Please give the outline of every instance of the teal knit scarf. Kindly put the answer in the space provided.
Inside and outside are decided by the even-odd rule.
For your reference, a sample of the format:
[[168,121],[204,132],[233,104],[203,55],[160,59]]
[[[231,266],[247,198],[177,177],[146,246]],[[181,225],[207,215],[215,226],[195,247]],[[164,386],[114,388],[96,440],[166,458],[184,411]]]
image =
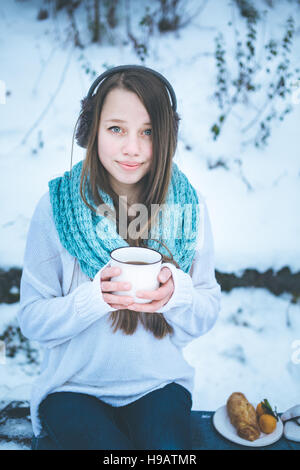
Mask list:
[[[116,225],[112,220],[99,212],[95,213],[84,204],[80,194],[80,184],[83,161],[81,161],[73,167],[71,172],[65,172],[63,176],[51,180],[48,184],[55,225],[62,245],[71,255],[77,258],[83,272],[92,279],[101,268],[110,261],[110,253],[113,249],[129,245],[117,232]],[[161,244],[150,239],[157,239],[163,242],[168,248],[181,269],[185,272],[189,272],[194,257],[197,241],[199,226],[199,203],[196,191],[185,176],[173,161],[171,179],[166,200],[148,235],[148,239],[144,240],[148,246],[169,257],[169,254]],[[105,204],[115,211],[111,197],[103,191],[99,190],[100,195]],[[94,204],[86,191],[86,196],[89,203],[96,208]]]

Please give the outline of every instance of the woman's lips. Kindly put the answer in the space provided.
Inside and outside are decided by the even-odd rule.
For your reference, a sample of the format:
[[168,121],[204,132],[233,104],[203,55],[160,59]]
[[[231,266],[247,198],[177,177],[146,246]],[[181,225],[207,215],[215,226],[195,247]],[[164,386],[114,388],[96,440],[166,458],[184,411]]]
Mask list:
[[142,164],[129,165],[119,162],[118,163],[121,167],[122,168],[125,170],[129,171],[133,171],[140,167],[141,165]]

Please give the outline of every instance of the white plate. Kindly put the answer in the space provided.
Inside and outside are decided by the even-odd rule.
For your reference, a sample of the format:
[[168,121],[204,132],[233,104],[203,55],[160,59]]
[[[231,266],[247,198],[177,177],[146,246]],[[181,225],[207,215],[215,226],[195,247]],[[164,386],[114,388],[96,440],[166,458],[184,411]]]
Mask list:
[[277,422],[276,429],[270,434],[261,433],[259,438],[253,441],[249,441],[238,436],[236,428],[231,424],[227,411],[226,405],[225,405],[216,410],[213,416],[213,423],[217,431],[223,436],[229,440],[235,443],[246,446],[255,447],[267,446],[279,440],[282,435],[283,431],[283,424],[279,417],[279,419]]

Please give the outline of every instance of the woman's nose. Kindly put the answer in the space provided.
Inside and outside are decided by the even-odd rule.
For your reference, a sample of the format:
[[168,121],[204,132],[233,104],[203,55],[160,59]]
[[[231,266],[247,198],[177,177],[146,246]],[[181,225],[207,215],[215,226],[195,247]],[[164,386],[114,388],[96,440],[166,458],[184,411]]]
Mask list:
[[140,151],[139,139],[137,135],[128,133],[125,137],[124,141],[123,142],[123,149],[122,149],[124,154],[133,155],[138,155]]

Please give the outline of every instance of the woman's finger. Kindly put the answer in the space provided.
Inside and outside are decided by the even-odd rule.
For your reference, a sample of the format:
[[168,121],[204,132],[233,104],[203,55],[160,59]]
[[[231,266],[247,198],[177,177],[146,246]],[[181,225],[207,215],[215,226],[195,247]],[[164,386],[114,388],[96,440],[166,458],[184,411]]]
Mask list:
[[127,309],[127,307],[123,305],[115,304],[109,304],[112,308],[120,310]]
[[143,304],[134,303],[126,307],[130,310],[148,313],[154,313],[160,310],[170,299],[172,295],[171,293],[170,295],[163,299],[159,301],[155,300],[149,303]]
[[126,282],[116,282],[104,281],[102,282],[101,283],[101,288],[102,292],[125,291],[131,289],[131,284]]
[[161,300],[166,297],[172,292],[173,292],[173,283],[172,279],[169,279],[164,285],[155,290],[149,291],[140,291],[136,292],[136,296],[140,298],[143,298],[153,300]]
[[170,269],[165,267],[160,271],[159,276],[159,281],[162,283],[164,283],[168,281],[168,280],[172,275],[172,273]]
[[120,268],[114,267],[106,267],[101,273],[101,281],[104,280],[108,280],[112,277],[119,275],[121,272]]
[[128,305],[133,303],[134,301],[133,297],[127,296],[119,296],[111,294],[103,293],[102,294],[103,298],[106,303],[111,304]]

